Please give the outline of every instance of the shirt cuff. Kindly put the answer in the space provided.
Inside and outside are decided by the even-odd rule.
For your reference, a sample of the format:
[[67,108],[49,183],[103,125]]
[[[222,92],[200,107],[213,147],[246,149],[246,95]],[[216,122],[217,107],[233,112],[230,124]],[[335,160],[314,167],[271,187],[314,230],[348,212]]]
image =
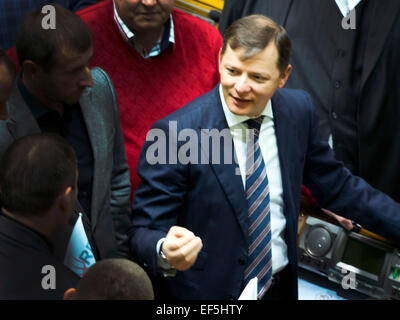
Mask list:
[[165,277],[169,277],[177,275],[176,274],[176,269],[172,267],[169,263],[162,258],[161,253],[161,247],[165,239],[165,237],[159,240],[156,245],[156,250],[158,262],[158,268],[160,269],[160,273]]

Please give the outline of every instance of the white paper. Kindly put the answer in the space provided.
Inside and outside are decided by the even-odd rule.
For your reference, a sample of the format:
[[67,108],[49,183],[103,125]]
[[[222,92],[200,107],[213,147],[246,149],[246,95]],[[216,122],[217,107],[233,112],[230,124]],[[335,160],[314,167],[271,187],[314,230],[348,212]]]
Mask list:
[[257,277],[255,277],[251,279],[244,289],[240,296],[238,300],[257,300],[257,293],[258,295],[257,289],[258,285],[258,281]]
[[345,300],[345,298],[339,296],[335,291],[327,289],[310,282],[303,279],[298,279],[298,284],[299,300]]

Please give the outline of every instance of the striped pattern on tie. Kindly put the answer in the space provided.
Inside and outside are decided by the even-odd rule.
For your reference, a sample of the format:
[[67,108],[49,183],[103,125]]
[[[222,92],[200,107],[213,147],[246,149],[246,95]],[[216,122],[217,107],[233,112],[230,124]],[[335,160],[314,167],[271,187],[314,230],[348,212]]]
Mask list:
[[249,258],[245,273],[245,280],[246,284],[254,277],[258,277],[258,299],[261,299],[270,286],[272,281],[272,265],[271,242],[270,203],[270,199],[268,179],[264,162],[258,140],[260,128],[264,117],[260,117],[256,119],[249,119],[246,123],[251,132],[248,137],[247,148],[246,171],[246,196],[248,204],[249,230]]

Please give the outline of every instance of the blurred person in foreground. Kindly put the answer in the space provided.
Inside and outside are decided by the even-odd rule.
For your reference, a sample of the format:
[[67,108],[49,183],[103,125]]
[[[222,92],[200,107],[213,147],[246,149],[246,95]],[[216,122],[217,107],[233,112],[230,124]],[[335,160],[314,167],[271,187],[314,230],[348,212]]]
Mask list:
[[87,271],[79,282],[77,286],[66,291],[64,295],[64,300],[154,300],[154,295],[152,285],[148,276],[144,270],[137,264],[127,259],[106,259],[96,263]]

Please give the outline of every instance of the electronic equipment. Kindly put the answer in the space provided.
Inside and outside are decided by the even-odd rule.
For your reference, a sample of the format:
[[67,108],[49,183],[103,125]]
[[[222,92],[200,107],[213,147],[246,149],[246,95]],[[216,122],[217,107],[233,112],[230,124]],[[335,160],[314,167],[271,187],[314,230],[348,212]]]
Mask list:
[[304,216],[298,239],[298,262],[300,267],[322,275],[335,282],[343,286],[349,276],[354,276],[353,288],[369,296],[379,299],[393,299],[400,300],[400,252],[395,246],[386,241],[382,241],[377,237],[373,237],[360,233],[347,231],[340,226],[312,216]]

